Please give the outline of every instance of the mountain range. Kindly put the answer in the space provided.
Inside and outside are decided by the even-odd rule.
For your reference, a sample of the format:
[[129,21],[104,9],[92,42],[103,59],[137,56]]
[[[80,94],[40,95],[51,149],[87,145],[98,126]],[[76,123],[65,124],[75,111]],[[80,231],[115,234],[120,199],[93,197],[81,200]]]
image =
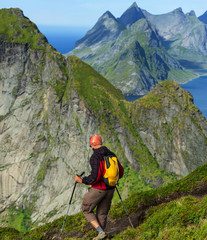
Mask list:
[[[103,137],[105,145],[115,152],[125,169],[125,175],[119,187],[124,199],[137,191],[153,190],[158,187],[166,185],[186,175],[207,162],[207,121],[193,102],[192,95],[172,80],[159,83],[144,97],[132,103],[125,100],[124,95],[107,80],[90,66],[75,56],[69,56],[67,59],[52,47],[38,29],[36,25],[26,18],[20,9],[0,9],[0,150],[0,227],[13,227],[21,231],[30,229],[44,223],[52,221],[64,215],[68,204],[68,197],[71,193],[74,185],[74,175],[84,171],[87,175],[90,171],[88,159],[91,154],[88,142],[91,135],[98,133]],[[79,186],[75,194],[70,215],[80,211],[81,198],[88,189],[84,186]],[[154,40],[149,47],[156,46],[160,43],[155,31],[149,28],[146,19],[140,23],[149,29],[148,33]],[[113,25],[115,29],[113,33],[115,37],[120,26],[114,19]],[[138,44],[136,55],[143,50]],[[170,61],[171,57],[166,54],[166,58]],[[175,65],[180,66],[176,61],[172,60]],[[119,197],[114,198],[115,203]]]
[[88,31],[84,37],[76,42],[76,48],[64,56],[76,55],[91,66],[110,81],[115,87],[121,90],[124,95],[140,95],[145,94],[151,90],[158,82],[170,79],[179,82],[185,82],[197,76],[196,69],[205,68],[207,60],[207,26],[196,17],[194,12],[183,14],[181,7],[169,13],[160,15],[153,15],[139,8],[135,2],[121,16],[120,18],[116,18],[108,11],[100,17],[92,29]]
[[200,68],[202,67],[202,63],[206,63],[207,51],[207,38],[206,40],[207,32],[207,26],[197,18],[194,11],[189,12],[191,13],[184,14],[181,8],[179,8],[167,14],[155,15],[150,14],[146,11],[144,11],[146,18],[155,25],[158,30],[159,34],[164,40],[164,44],[169,53],[177,59],[187,67],[191,67],[197,63]]

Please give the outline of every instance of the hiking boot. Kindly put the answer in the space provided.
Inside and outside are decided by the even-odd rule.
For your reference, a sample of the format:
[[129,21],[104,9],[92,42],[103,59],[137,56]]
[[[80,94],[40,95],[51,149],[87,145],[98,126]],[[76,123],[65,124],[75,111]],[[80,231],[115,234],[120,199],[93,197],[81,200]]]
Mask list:
[[101,232],[94,238],[92,239],[94,240],[103,239],[107,236],[105,232]]

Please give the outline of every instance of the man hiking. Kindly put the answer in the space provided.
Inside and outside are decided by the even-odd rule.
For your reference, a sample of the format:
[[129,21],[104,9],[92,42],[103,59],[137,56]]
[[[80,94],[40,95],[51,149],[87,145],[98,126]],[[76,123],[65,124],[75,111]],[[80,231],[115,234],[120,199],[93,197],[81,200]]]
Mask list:
[[[121,178],[123,176],[124,170],[116,157],[117,156],[106,147],[102,145],[102,138],[98,135],[93,135],[90,139],[90,146],[93,150],[93,153],[90,159],[91,171],[90,175],[82,178],[78,176],[75,176],[75,181],[81,183],[88,185],[92,185],[88,192],[84,196],[82,204],[82,210],[84,214],[87,219],[98,232],[98,236],[93,239],[102,239],[106,237],[104,230],[106,226],[107,216],[110,209],[111,203],[115,189],[115,185],[111,186],[107,184],[103,177],[108,167],[107,168],[104,160],[106,156],[115,157],[117,162],[118,170],[118,178]],[[96,212],[96,216],[93,211],[95,207],[97,207]]]

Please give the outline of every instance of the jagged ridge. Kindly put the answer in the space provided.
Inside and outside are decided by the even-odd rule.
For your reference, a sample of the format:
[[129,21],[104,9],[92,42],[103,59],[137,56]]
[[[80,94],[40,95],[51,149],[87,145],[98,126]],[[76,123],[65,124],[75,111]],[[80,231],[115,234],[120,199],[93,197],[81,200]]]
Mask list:
[[75,55],[92,66],[97,71],[105,77],[117,88],[121,90],[124,95],[140,95],[145,94],[151,90],[158,82],[169,79],[176,80],[181,82],[193,77],[193,73],[185,71],[178,61],[169,55],[162,44],[162,39],[159,35],[155,27],[147,20],[142,10],[134,3],[117,21],[114,16],[110,18],[114,24],[108,24],[108,18],[105,17],[105,14],[101,17],[95,25],[81,40],[76,42],[76,48],[64,56]]
[[196,65],[195,62],[198,63],[197,68],[202,68],[202,63],[206,64],[207,49],[206,40],[206,35],[207,29],[205,25],[201,22],[197,18],[194,11],[189,12],[191,13],[184,14],[181,8],[178,8],[171,12],[164,14],[157,15],[153,15],[147,12],[148,11],[143,11],[146,18],[155,25],[160,35],[164,40],[164,44],[169,53],[174,56],[186,67],[190,68]]

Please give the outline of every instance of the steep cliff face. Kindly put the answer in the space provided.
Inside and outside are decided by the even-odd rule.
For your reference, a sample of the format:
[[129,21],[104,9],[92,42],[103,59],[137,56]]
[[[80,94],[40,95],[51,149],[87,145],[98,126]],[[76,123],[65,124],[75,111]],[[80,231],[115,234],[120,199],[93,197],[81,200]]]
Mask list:
[[[31,43],[30,37],[26,43],[23,38],[22,42],[2,33],[1,38],[0,86],[1,111],[0,124],[0,149],[1,173],[0,177],[1,189],[1,202],[0,207],[1,211],[7,208],[13,203],[23,209],[27,209],[30,215],[33,211],[32,220],[41,219],[54,210],[59,209],[66,204],[67,198],[70,191],[73,186],[73,176],[77,170],[82,171],[82,159],[86,160],[88,149],[85,144],[87,135],[82,136],[80,127],[77,119],[82,120],[90,136],[94,129],[94,124],[90,119],[90,115],[85,116],[85,110],[84,106],[80,109],[81,102],[76,92],[71,90],[70,103],[66,106],[61,105],[66,85],[70,85],[70,78],[69,74],[70,68],[64,57],[50,46],[45,39],[38,48]],[[13,25],[13,30],[12,35],[16,35],[16,28],[20,37],[30,33],[30,28],[27,33],[25,29],[30,26],[31,22],[25,18],[19,9],[2,10],[4,14],[9,14],[7,26],[10,30],[11,19],[18,17],[19,21]],[[43,37],[37,29],[36,39]],[[87,124],[88,120],[92,124]],[[80,112],[82,117],[79,118]]]
[[207,149],[204,147],[207,143],[207,122],[205,118],[193,103],[193,99],[190,93],[184,90],[176,83],[172,81],[168,81],[160,84],[147,95],[134,103],[133,104],[137,111],[131,110],[131,115],[132,121],[136,126],[144,142],[161,167],[166,170],[184,176],[197,168],[197,166],[205,163],[207,159]]
[[107,12],[103,14],[93,28],[87,32],[87,33],[83,38],[76,42],[77,49],[82,48],[82,45],[91,46],[91,45],[102,44],[106,43],[106,42],[115,40],[119,34],[125,27],[117,21],[117,19],[113,16],[111,12],[107,11]]
[[[12,29],[12,31],[6,31],[2,30],[0,21],[0,49],[1,53],[0,64],[0,182],[0,200],[1,224],[5,224],[12,219],[26,213],[23,223],[31,221],[38,223],[51,220],[62,216],[65,212],[74,183],[74,175],[83,171],[90,172],[88,158],[91,153],[88,142],[90,136],[95,133],[101,134],[106,145],[112,150],[116,152],[125,169],[125,175],[120,187],[123,197],[138,189],[149,189],[172,181],[175,177],[160,167],[172,172],[184,175],[206,160],[205,154],[206,144],[206,121],[199,112],[192,112],[194,118],[188,117],[180,119],[179,111],[194,107],[191,101],[180,102],[179,109],[170,104],[180,97],[176,84],[169,84],[161,85],[146,98],[150,107],[146,108],[143,99],[133,104],[128,103],[120,92],[88,65],[74,56],[66,59],[52,47],[48,43],[44,37],[32,23],[18,9],[0,10],[0,15],[8,16],[7,21],[3,23],[4,29]],[[185,159],[178,152],[180,143],[177,139],[176,131],[170,134],[170,141],[168,137],[168,127],[165,132],[162,121],[163,117],[168,124],[176,118],[183,123],[177,129],[187,136],[181,139],[185,148]],[[71,213],[79,212],[80,208],[81,198],[87,189],[83,185],[76,189],[73,206]],[[162,134],[166,142],[161,138],[155,137],[149,141],[151,125],[143,129],[139,127],[148,122],[156,125],[157,135]],[[155,106],[156,94],[169,89],[171,93],[163,103],[159,101],[159,109]],[[179,164],[185,160],[185,171],[178,171],[178,167],[172,167],[162,162],[163,158],[169,155],[172,164]],[[191,146],[200,145],[200,149],[195,148],[194,153],[197,157],[197,161],[191,166]],[[198,152],[202,147],[203,155]],[[165,110],[168,105],[169,111]],[[13,215],[10,220],[9,215]],[[194,130],[192,135],[191,128]],[[153,120],[155,116],[157,121]]]

